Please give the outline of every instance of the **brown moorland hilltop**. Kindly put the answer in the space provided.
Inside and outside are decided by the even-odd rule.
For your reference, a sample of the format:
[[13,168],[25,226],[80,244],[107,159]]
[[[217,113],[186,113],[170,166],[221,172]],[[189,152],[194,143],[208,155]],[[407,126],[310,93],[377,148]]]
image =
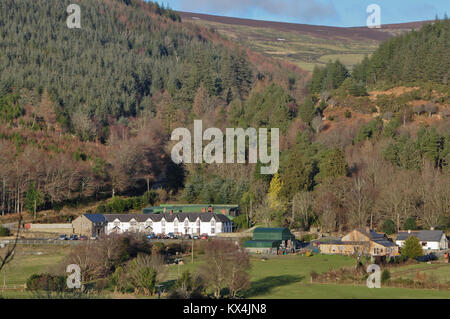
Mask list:
[[332,38],[338,37],[341,38],[347,38],[355,40],[371,40],[382,41],[401,31],[408,31],[420,28],[426,21],[395,24],[385,24],[379,29],[372,29],[365,27],[338,27],[315,25],[301,24],[281,22],[247,19],[214,15],[185,12],[177,12],[184,21],[192,20],[195,21],[201,20],[225,24],[247,26],[251,27],[276,29],[282,31],[292,31],[319,37]]
[[328,61],[339,59],[345,66],[351,70],[355,64],[361,62],[365,55],[371,55],[381,42],[401,33],[415,29],[419,29],[426,21],[398,24],[384,25],[379,29],[370,29],[366,27],[352,27],[348,28],[277,22],[236,18],[186,12],[178,12],[182,19],[183,23],[187,25],[192,24],[209,28],[226,37],[268,57],[274,58],[297,66],[304,70],[311,72],[315,65],[324,66]]

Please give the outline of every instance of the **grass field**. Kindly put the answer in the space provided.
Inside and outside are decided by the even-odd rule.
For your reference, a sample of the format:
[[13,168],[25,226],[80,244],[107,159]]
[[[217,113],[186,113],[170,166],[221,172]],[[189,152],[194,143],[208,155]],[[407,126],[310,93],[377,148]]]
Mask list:
[[27,246],[18,246],[13,259],[10,263],[5,266],[0,275],[0,289],[5,284],[9,287],[15,285],[22,285],[26,282],[27,278],[33,274],[45,271],[48,267],[56,264],[63,259],[66,254],[68,253],[70,248],[66,247],[40,246],[35,246],[31,247]]
[[[246,298],[277,299],[316,299],[357,298],[386,298],[390,299],[401,298],[450,298],[450,291],[445,291],[400,288],[390,288],[370,289],[365,286],[360,286],[310,283],[310,272],[313,270],[317,272],[322,272],[330,270],[353,265],[354,261],[352,258],[344,256],[336,256],[318,255],[310,257],[298,256],[277,256],[264,261],[260,258],[252,257],[252,263],[251,276],[252,284],[250,289],[246,294]],[[203,262],[202,258],[196,258],[194,265],[188,259],[185,265],[180,266],[180,274],[185,270],[194,270]],[[170,266],[169,279],[177,279],[178,266]],[[401,266],[398,271],[404,270]]]
[[[291,256],[275,256],[264,261],[259,257],[251,257],[251,287],[245,294],[246,298],[279,299],[285,299],[322,298],[326,299],[345,298],[450,298],[450,291],[445,291],[399,288],[392,288],[370,289],[364,286],[359,286],[310,283],[310,271],[322,272],[353,265],[354,261],[351,257],[341,256],[317,255],[310,257],[289,255]],[[31,274],[43,272],[53,265],[57,264],[69,251],[69,247],[55,247],[43,246],[25,247],[21,246],[18,250],[14,259],[0,275],[0,287],[2,287],[4,278],[7,286],[23,285]],[[430,265],[423,263],[391,269],[392,277],[398,276],[403,277],[414,276],[417,270],[428,273],[434,273],[441,280],[450,278],[450,266],[444,265]],[[180,266],[174,265],[169,266],[168,279],[165,283],[166,288],[177,279],[178,271],[182,272],[186,270],[194,271],[204,262],[203,255],[197,256],[192,264],[190,258],[185,258],[185,264]],[[0,288],[0,295],[4,298],[29,298],[33,296],[28,292],[8,290],[3,292]],[[43,254],[36,255],[37,251]]]
[[427,278],[433,278],[437,281],[441,283],[445,283],[450,282],[450,263],[442,264],[431,264],[421,263],[419,264],[411,265],[398,268],[393,268],[391,271],[391,278],[402,278],[415,279],[417,271],[420,275],[426,274]]

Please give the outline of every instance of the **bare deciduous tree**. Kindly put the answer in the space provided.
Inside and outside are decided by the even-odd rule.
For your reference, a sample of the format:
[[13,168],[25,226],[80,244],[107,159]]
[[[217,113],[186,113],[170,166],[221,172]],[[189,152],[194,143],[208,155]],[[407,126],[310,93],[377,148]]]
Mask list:
[[298,215],[302,219],[304,228],[308,229],[310,225],[309,224],[312,212],[312,208],[314,204],[314,195],[310,192],[300,192],[295,194],[292,200],[292,208],[291,224],[295,221]]
[[402,171],[386,179],[385,183],[381,189],[381,193],[376,202],[376,209],[386,218],[390,218],[396,223],[397,231],[400,230],[405,220],[414,213],[416,197],[413,188],[417,180],[414,176],[415,172]]
[[276,214],[276,211],[271,207],[270,202],[268,198],[265,198],[261,204],[256,207],[255,212],[255,217],[256,221],[263,223],[266,227],[270,227],[273,221]]
[[248,254],[238,245],[232,241],[226,240],[214,240],[205,244],[205,255],[206,261],[201,267],[201,273],[206,283],[209,284],[212,289],[215,298],[220,298],[221,296],[222,289],[228,288],[232,297],[235,297],[238,292],[248,288],[250,284],[248,271],[250,267],[250,264]]
[[357,175],[352,179],[352,183],[348,193],[346,195],[346,206],[348,210],[348,218],[349,226],[355,228],[361,228],[366,226],[370,216],[373,207],[374,199],[374,194],[371,187],[370,182],[366,178],[361,175]]

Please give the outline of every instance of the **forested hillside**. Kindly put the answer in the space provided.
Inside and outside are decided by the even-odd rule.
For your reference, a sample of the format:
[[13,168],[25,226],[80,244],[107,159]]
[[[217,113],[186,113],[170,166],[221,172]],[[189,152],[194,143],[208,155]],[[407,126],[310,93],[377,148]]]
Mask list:
[[425,25],[419,30],[406,33],[383,43],[380,46],[370,58],[366,58],[362,63],[356,66],[353,72],[353,76],[356,81],[360,81],[367,84],[375,84],[379,82],[383,82],[391,84],[396,83],[412,83],[420,81],[430,81],[435,83],[447,85],[449,83],[450,69],[450,21],[446,16],[444,20]]
[[[154,3],[137,0],[125,1],[120,0],[76,1],[81,7],[81,29],[69,29],[66,24],[68,1],[7,0],[0,3],[0,128],[2,164],[2,213],[23,210],[27,204],[25,199],[28,192],[39,199],[30,204],[38,209],[60,206],[65,202],[75,202],[119,192],[139,192],[150,189],[150,182],[161,177],[168,179],[169,188],[181,188],[183,175],[172,167],[165,147],[171,132],[175,127],[192,125],[192,118],[205,118],[209,125],[225,125],[228,103],[246,100],[254,86],[262,90],[270,83],[277,83],[277,92],[285,99],[290,94],[301,100],[306,75],[294,67],[285,67],[223,39],[212,31],[189,24],[183,24],[179,16],[169,9]],[[286,117],[278,120],[282,122],[290,118],[285,104],[279,105],[286,110]],[[261,114],[260,119],[266,121],[270,114]],[[173,178],[170,173],[179,174]],[[169,164],[168,174],[164,174]]]
[[[108,205],[98,207],[97,211],[121,212],[158,202],[179,201],[193,203],[205,202],[241,205],[244,215],[234,220],[241,229],[257,224],[309,229],[313,224],[329,232],[370,225],[381,230],[386,223],[400,228],[412,218],[421,227],[450,227],[450,144],[448,66],[448,20],[439,21],[422,29],[385,42],[378,51],[351,72],[339,60],[315,69],[311,78],[299,68],[270,59],[223,38],[213,31],[182,20],[170,9],[137,0],[80,0],[82,29],[67,29],[66,22],[68,1],[3,0],[0,5],[0,200],[2,215],[26,210],[32,218],[39,217],[42,210],[51,209],[59,213],[61,208],[111,198]],[[194,119],[203,119],[203,127],[280,127],[280,170],[274,176],[260,175],[259,164],[202,164],[174,165],[170,158],[170,133],[177,127],[192,127]],[[160,185],[164,187],[156,192],[150,189]],[[122,196],[134,197],[127,201],[120,200]],[[445,60],[437,67],[436,59]],[[413,60],[402,61],[403,55]],[[406,53],[408,47],[416,54]]]
[[73,130],[89,140],[104,135],[95,129],[96,123],[105,128],[112,119],[134,116],[146,111],[156,112],[150,97],[161,90],[167,90],[175,100],[187,107],[192,104],[196,90],[201,82],[211,96],[218,96],[226,89],[232,89],[237,96],[247,93],[253,81],[252,72],[245,56],[221,45],[215,45],[200,31],[183,29],[177,16],[158,6],[132,1],[81,1],[82,29],[70,29],[65,26],[67,1],[19,1],[7,0],[0,3],[1,39],[1,50],[0,67],[2,84],[42,92],[46,90],[55,104],[56,120],[66,129]]

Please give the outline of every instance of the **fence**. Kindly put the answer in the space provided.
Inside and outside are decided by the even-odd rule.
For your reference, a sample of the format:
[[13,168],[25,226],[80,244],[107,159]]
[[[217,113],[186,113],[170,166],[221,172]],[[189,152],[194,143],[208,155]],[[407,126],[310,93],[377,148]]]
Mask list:
[[[46,239],[18,239],[16,244],[33,245],[78,245],[83,243],[85,241],[73,240],[66,240]],[[14,243],[15,239],[7,239],[1,241],[0,244],[6,245]]]
[[26,285],[24,284],[14,284],[12,285],[1,285],[0,287],[0,291],[20,291],[24,292],[26,289]]

